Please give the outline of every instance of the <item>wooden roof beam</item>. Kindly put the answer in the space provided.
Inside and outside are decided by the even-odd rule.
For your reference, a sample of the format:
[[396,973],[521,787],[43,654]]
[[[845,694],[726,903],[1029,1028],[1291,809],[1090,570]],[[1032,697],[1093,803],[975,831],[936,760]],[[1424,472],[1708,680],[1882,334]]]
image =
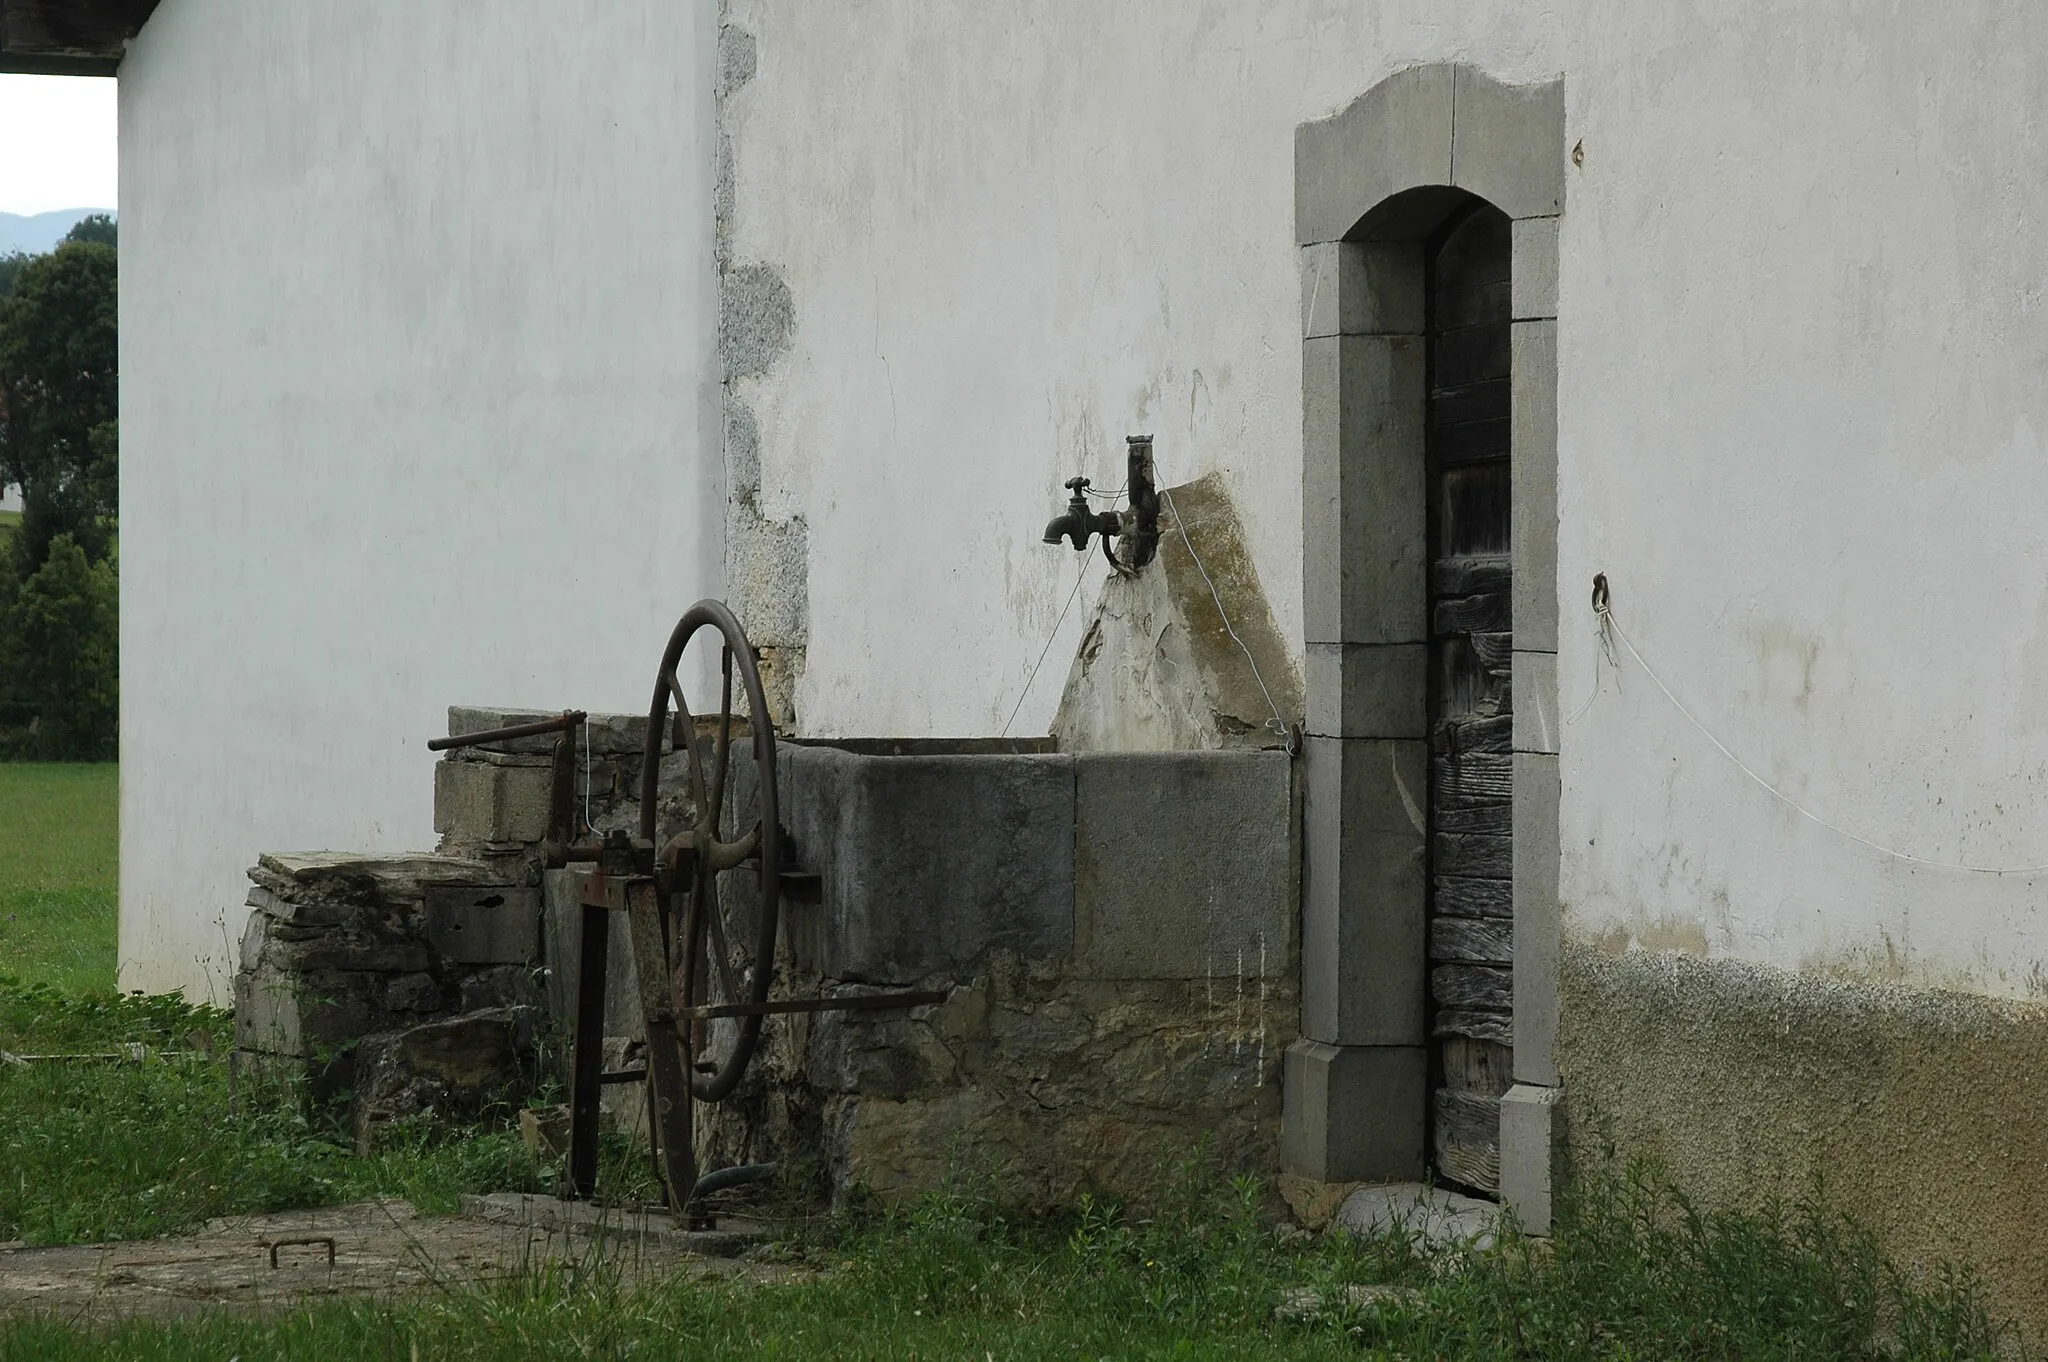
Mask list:
[[113,76],[127,43],[149,18],[159,0],[0,0],[0,73]]

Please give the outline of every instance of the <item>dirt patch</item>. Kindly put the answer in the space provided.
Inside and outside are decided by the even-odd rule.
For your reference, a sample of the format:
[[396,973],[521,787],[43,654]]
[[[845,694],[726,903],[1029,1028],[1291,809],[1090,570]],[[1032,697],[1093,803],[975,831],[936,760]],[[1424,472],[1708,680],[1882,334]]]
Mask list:
[[403,1201],[383,1201],[216,1220],[195,1235],[82,1246],[0,1249],[0,1315],[49,1315],[76,1322],[176,1318],[220,1310],[260,1312],[298,1308],[336,1297],[431,1292],[537,1272],[582,1273],[638,1284],[684,1275],[705,1279],[786,1282],[809,1274],[750,1256],[767,1235],[760,1226],[729,1220],[710,1235],[673,1231],[665,1215],[567,1207],[545,1198],[468,1198],[464,1215],[425,1218]]

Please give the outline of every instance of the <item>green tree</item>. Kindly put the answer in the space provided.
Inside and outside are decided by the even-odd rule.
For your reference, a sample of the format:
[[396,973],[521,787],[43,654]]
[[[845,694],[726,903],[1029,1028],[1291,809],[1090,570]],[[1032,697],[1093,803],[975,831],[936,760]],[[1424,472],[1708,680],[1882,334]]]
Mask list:
[[92,562],[68,533],[52,538],[45,563],[21,584],[4,621],[12,644],[7,660],[14,706],[31,715],[28,728],[15,741],[21,755],[48,760],[107,760],[116,754],[118,725],[118,582],[113,559]]
[[116,755],[118,694],[117,471],[117,267],[114,223],[103,215],[81,221],[48,255],[0,257],[0,483],[21,487],[25,514],[0,563],[0,756],[99,761]]
[[111,551],[117,502],[117,248],[92,240],[66,241],[47,255],[31,258],[19,268],[12,290],[0,302],[0,481],[22,488],[24,517],[13,544],[17,570],[24,583],[40,568],[57,536],[68,534],[92,562],[103,561]]
[[110,214],[100,213],[88,216],[72,226],[64,237],[65,241],[101,244],[115,247],[118,234],[116,221]]

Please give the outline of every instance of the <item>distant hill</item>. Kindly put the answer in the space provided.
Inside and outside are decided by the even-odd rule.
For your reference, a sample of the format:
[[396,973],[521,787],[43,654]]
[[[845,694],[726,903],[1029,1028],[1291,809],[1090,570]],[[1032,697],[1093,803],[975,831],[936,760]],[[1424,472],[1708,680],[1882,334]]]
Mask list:
[[0,212],[0,256],[15,252],[40,253],[52,249],[70,228],[83,219],[96,213],[113,213],[112,209],[94,208],[78,208],[23,215]]

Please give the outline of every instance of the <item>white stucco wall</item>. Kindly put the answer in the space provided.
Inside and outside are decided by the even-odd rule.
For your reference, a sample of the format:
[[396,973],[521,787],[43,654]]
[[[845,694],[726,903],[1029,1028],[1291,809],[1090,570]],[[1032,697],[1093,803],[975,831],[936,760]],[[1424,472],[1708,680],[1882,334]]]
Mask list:
[[[1461,59],[1516,83],[1565,76],[1569,131],[1585,160],[1569,172],[1560,282],[1561,701],[1569,714],[1592,693],[1596,649],[1586,583],[1604,570],[1630,637],[1719,738],[1789,794],[1862,836],[1935,860],[2048,864],[2047,321],[2038,263],[2048,255],[2048,10],[2011,1],[1867,10],[1735,4],[1337,2],[948,5],[732,0],[729,19],[757,36],[758,73],[725,107],[737,167],[733,259],[781,270],[796,300],[793,345],[770,370],[735,386],[760,419],[765,503],[810,524],[810,641],[798,708],[805,729],[830,734],[984,733],[1001,728],[1074,583],[1074,555],[1037,543],[1067,475],[1118,485],[1123,434],[1152,431],[1165,483],[1219,470],[1229,479],[1284,635],[1300,643],[1300,351],[1291,134],[1407,64]],[[2048,990],[2047,881],[1908,866],[1810,822],[1749,782],[1632,669],[1564,733],[1562,838],[1568,930],[1587,937],[2018,994]],[[1043,732],[1100,574],[1093,568],[1016,725]]]
[[224,995],[250,862],[262,849],[431,847],[431,762],[424,750],[451,702],[641,709],[666,630],[690,600],[721,593],[723,464],[718,451],[712,222],[712,1],[614,0],[572,8],[530,0],[467,4],[405,0],[163,0],[122,64],[122,986]]
[[[1598,569],[1615,581],[1617,613],[1644,656],[1713,735],[1793,799],[1855,835],[1928,860],[1988,867],[2048,866],[2048,459],[2048,316],[2039,264],[2048,254],[2048,12],[2016,2],[1872,11],[1863,27],[1814,11],[1759,11],[1680,26],[1617,7],[1604,41],[1652,56],[1637,80],[1580,81],[1571,94],[1589,154],[1565,219],[1560,335],[1561,587],[1569,621],[1561,687],[1568,713],[1592,693],[1594,652],[1582,585]],[[1676,927],[1714,954],[2020,996],[2048,994],[2048,880],[1912,866],[1815,824],[1752,784],[1633,669],[1565,737],[1565,894],[1585,931],[1624,929],[1653,945]]]

